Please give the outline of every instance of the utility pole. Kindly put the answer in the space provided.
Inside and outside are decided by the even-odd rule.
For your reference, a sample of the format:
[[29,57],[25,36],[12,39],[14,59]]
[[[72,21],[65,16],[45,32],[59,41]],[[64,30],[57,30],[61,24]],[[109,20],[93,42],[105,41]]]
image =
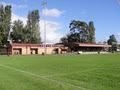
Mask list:
[[44,54],[46,55],[47,54],[46,45],[46,12],[47,2],[42,2],[42,4],[44,7]]

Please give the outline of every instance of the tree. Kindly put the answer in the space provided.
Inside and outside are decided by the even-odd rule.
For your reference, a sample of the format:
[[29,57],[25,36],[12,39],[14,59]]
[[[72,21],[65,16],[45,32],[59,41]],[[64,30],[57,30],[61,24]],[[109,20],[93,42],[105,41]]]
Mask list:
[[89,43],[95,43],[96,42],[95,39],[95,29],[93,21],[90,21],[89,24],[89,32],[88,39]]
[[88,26],[86,22],[73,20],[73,22],[72,20],[69,27],[70,29],[70,33],[64,37],[61,38],[61,42],[66,42],[64,41],[70,42],[74,42],[89,43],[95,43],[95,30],[93,21],[90,21]]
[[39,28],[40,30],[39,25],[39,14],[38,10],[34,10],[34,11],[29,12],[28,17],[27,25],[24,25],[22,21],[20,20],[14,21],[12,28],[13,30],[11,34],[11,36],[12,42],[17,43],[41,43],[40,33]]
[[112,45],[112,51],[116,51],[117,47],[117,41],[114,35],[110,35],[110,36],[107,42],[108,42],[109,45]]
[[115,43],[117,43],[117,41],[114,35],[110,35],[110,36],[108,40],[108,44],[111,45]]
[[[73,20],[70,24],[69,28],[70,26],[70,29],[71,35],[75,35],[76,37],[76,35],[79,36],[80,41],[80,42],[87,43],[88,41],[88,34],[89,34],[88,30],[88,26],[86,22]],[[79,37],[75,38],[77,39]],[[75,40],[77,41],[79,40]],[[79,32],[79,35],[78,34]]]
[[80,37],[79,33],[71,33],[67,35],[68,39],[68,42],[80,42],[81,40],[80,41]]
[[40,16],[39,15],[39,11],[37,10],[33,10],[35,11],[30,11],[28,15],[27,28],[28,34],[27,35],[27,39],[28,43],[41,43],[40,32],[39,20]]
[[5,8],[1,3],[0,5],[0,45],[6,45],[7,44],[8,34],[10,30],[11,18],[11,6],[10,5],[6,5]]
[[63,43],[67,43],[68,42],[68,38],[69,37],[66,36],[62,37],[60,41]]
[[[35,10],[30,12],[29,11],[27,24],[24,28],[23,22],[19,20],[14,22],[14,24],[12,28],[13,28],[13,32],[11,34],[11,38],[13,42],[20,43],[41,43],[40,33],[39,20],[40,16],[39,15],[39,11],[37,10]],[[9,37],[9,33],[11,24],[11,7],[10,5],[6,5],[5,8],[1,3],[0,6],[0,45],[7,45],[8,41],[7,41]]]
[[4,29],[3,24],[3,22],[4,18],[3,20],[4,12],[4,8],[2,4],[0,4],[0,45],[2,45],[2,41],[3,37],[2,39]]
[[13,31],[11,33],[11,39],[13,43],[26,43],[26,36],[27,32],[22,21],[21,20],[17,20],[16,22],[15,20],[12,27]]

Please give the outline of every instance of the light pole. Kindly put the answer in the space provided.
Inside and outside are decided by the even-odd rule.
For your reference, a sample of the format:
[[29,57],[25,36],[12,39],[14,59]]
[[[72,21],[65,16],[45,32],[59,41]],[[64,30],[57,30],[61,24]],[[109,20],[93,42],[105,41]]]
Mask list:
[[10,35],[13,30],[12,29],[13,23],[11,21],[10,29],[8,33],[8,36],[7,41],[10,43],[8,44],[12,43],[12,40],[10,39]]
[[47,54],[46,49],[46,10],[47,2],[42,2],[42,4],[44,7],[44,54]]

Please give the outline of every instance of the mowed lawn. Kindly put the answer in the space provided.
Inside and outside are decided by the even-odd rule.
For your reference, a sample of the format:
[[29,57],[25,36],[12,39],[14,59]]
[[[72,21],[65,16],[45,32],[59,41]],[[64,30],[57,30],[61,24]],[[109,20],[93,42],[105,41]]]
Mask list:
[[88,90],[120,90],[120,53],[115,53],[117,54],[106,54],[86,55],[48,55],[44,56],[38,55],[12,56],[8,57],[6,56],[0,56],[0,90]]

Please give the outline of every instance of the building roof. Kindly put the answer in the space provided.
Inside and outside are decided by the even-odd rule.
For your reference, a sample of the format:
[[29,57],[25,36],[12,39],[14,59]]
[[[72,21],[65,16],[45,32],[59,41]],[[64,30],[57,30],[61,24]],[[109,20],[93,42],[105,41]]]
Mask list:
[[[22,43],[12,43],[9,45],[14,46],[20,46],[25,47],[23,46],[27,47],[25,46],[36,47],[44,47],[46,45],[44,44],[34,44]],[[47,47],[51,46],[55,47],[59,47],[61,45],[51,44],[46,44]]]
[[71,46],[69,47],[75,46],[88,47],[111,47],[111,45],[103,44],[98,43],[94,44],[88,43],[77,43],[72,42],[68,43],[57,43],[59,44],[63,44],[67,46]]
[[37,46],[41,44],[31,44],[19,43],[11,43],[11,46]]
[[100,43],[95,44],[83,43],[76,43],[80,46],[91,47],[111,47],[111,45],[103,44],[98,44]]
[[[47,47],[51,46],[55,47],[68,46],[72,47],[76,46],[85,47],[111,47],[111,45],[103,44],[98,44],[100,43],[95,44],[85,43],[59,43],[55,44],[46,44]],[[11,43],[11,46],[21,46],[25,47],[23,46],[27,47],[25,46],[38,47],[44,47],[46,45],[44,44],[32,44],[18,43]]]

